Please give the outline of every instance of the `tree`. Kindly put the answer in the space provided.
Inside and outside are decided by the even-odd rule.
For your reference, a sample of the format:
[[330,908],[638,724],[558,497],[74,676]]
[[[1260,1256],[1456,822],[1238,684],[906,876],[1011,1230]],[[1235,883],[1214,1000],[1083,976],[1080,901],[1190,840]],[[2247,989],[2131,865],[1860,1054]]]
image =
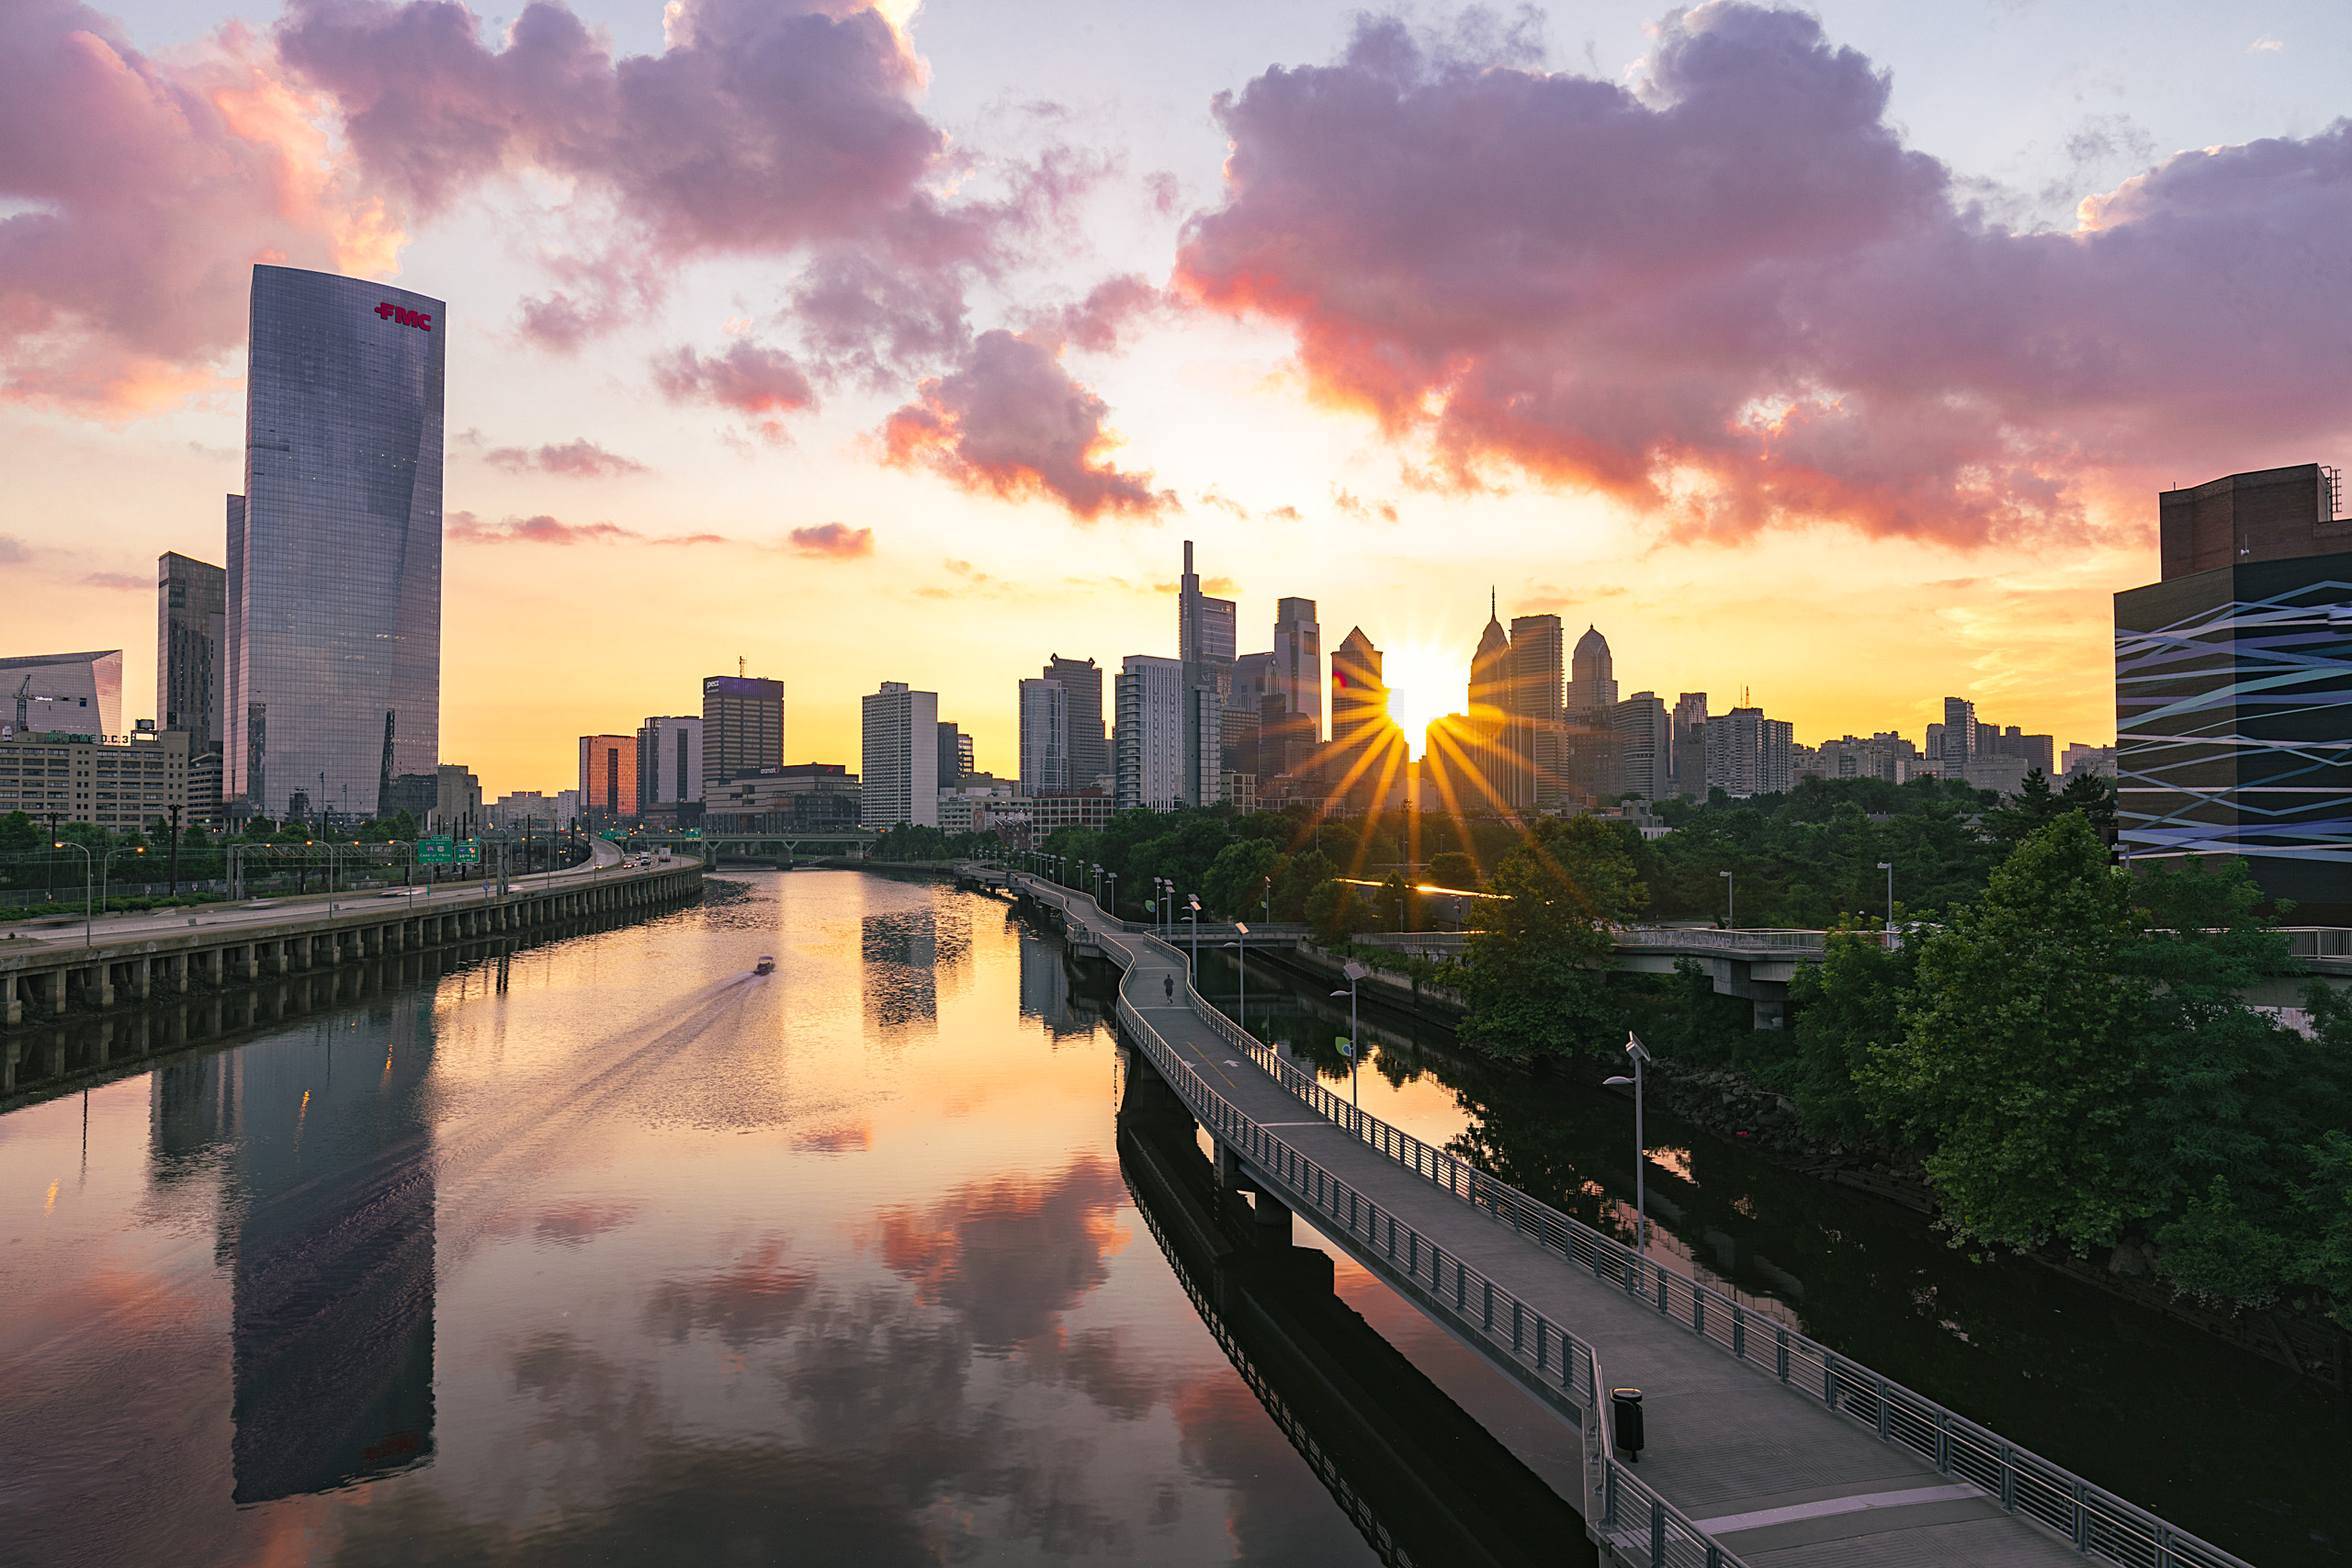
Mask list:
[[1279,874],[1275,895],[1275,914],[1277,920],[1295,921],[1309,919],[1308,906],[1315,890],[1340,874],[1340,866],[1318,850],[1307,849],[1291,856]]
[[1539,819],[1519,846],[1501,858],[1490,886],[1498,897],[1479,901],[1478,926],[1468,944],[1467,1010],[1459,1036],[1499,1055],[1561,1054],[1608,1048],[1620,1016],[1605,984],[1612,959],[1613,928],[1634,918],[1646,901],[1623,828],[1591,817]]
[[1982,905],[1953,911],[1947,929],[1924,942],[1917,960],[1918,998],[1901,1010],[1902,1037],[1871,1048],[1857,1080],[1861,1100],[1873,1118],[1932,1150],[1924,1163],[1960,1235],[2029,1247],[2055,1235],[2080,1248],[2114,1240],[2126,1223],[2157,1213],[2162,1201],[2137,1188],[2129,1133],[2132,1104],[2145,1087],[2133,1037],[2144,1020],[2142,992],[2119,978],[2136,931],[2128,874],[2109,865],[2106,851],[2082,815],[2070,813],[2029,838],[1993,876]]
[[1810,1132],[1828,1136],[1860,1140],[1883,1131],[1857,1092],[1856,1082],[1874,1051],[1894,1046],[1904,1035],[1903,1008],[1917,996],[1919,943],[1916,939],[1890,951],[1876,931],[1849,929],[1828,933],[1822,964],[1800,965],[1792,979],[1789,998],[1796,1016],[1792,1031],[1797,1055],[1793,1096],[1799,1119]]
[[1261,908],[1283,856],[1272,842],[1261,838],[1232,841],[1220,851],[1202,880],[1203,897],[1213,910],[1227,917],[1247,919],[1251,912]]
[[1418,910],[1419,897],[1401,871],[1390,872],[1380,886],[1375,912],[1377,923],[1385,924],[1393,921],[1395,931],[1408,931],[1419,929]]
[[1317,886],[1305,903],[1304,915],[1319,940],[1331,945],[1342,942],[1376,923],[1373,912],[1355,886],[1336,878],[1327,879]]
[[1466,852],[1452,851],[1436,854],[1430,863],[1427,874],[1431,885],[1464,891],[1478,891],[1479,884],[1476,863]]

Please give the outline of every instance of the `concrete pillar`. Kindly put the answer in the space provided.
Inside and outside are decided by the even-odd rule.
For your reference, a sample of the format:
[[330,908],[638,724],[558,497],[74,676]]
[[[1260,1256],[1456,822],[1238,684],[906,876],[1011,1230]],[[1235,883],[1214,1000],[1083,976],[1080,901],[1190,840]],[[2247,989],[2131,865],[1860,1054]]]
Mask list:
[[15,974],[0,976],[0,1025],[14,1026],[21,1023],[23,1010],[18,978]]
[[0,1092],[14,1092],[17,1083],[22,1042],[11,1041],[5,1043],[5,1054],[0,1055]]
[[128,964],[130,987],[134,998],[141,1001],[152,1000],[153,989],[153,959],[149,955],[142,955],[132,960]]
[[1253,1193],[1252,1203],[1257,1234],[1261,1246],[1286,1246],[1291,1243],[1293,1216],[1291,1210],[1261,1189]]
[[1752,1028],[1758,1030],[1777,1030],[1784,1027],[1786,1004],[1785,999],[1758,998],[1752,1000]]
[[104,962],[89,967],[85,972],[88,999],[97,1008],[111,1008],[115,1002],[115,988],[111,964]]
[[1214,1144],[1216,1156],[1215,1165],[1217,1184],[1221,1190],[1234,1190],[1244,1185],[1245,1179],[1238,1153],[1230,1145],[1218,1141]]

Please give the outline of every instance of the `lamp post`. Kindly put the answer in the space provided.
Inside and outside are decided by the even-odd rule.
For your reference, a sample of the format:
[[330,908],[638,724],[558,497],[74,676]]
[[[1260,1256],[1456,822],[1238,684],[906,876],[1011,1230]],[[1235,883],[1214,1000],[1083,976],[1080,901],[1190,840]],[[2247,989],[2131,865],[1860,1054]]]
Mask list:
[[104,913],[107,901],[107,874],[112,855],[120,852],[141,854],[146,852],[143,846],[134,848],[119,846],[104,852],[100,858],[99,883],[100,911]]
[[83,854],[85,862],[85,949],[93,946],[90,923],[94,894],[90,854],[86,846],[62,840],[53,840],[51,850],[71,848]]
[[1197,987],[1199,976],[1199,933],[1198,925],[1201,908],[1197,895],[1188,895],[1187,898],[1188,911],[1192,924],[1192,937],[1193,957],[1191,976],[1193,983]]
[[1891,949],[1894,942],[1894,899],[1893,891],[1893,862],[1878,862],[1878,869],[1886,872],[1886,946]]
[[1651,1058],[1645,1047],[1629,1032],[1626,1051],[1634,1065],[1634,1077],[1613,1076],[1603,1081],[1608,1086],[1630,1085],[1635,1089],[1634,1133],[1637,1221],[1636,1225],[1636,1251],[1645,1259],[1645,1148],[1644,1134],[1644,1066]]
[[1343,972],[1350,984],[1347,990],[1331,992],[1332,997],[1346,996],[1350,1000],[1350,1030],[1346,1051],[1351,1066],[1351,1108],[1360,1109],[1360,1073],[1361,1043],[1359,1036],[1357,990],[1358,982],[1369,973],[1369,969],[1359,962],[1351,959],[1346,962]]
[[1726,870],[1718,874],[1726,883],[1726,930],[1736,930],[1735,879],[1732,871]]
[[1246,938],[1249,933],[1246,923],[1236,921],[1238,940],[1223,945],[1238,950],[1237,966],[1238,980],[1238,1021],[1244,1033],[1247,1034],[1246,1011]]
[[1114,871],[1104,873],[1109,890],[1109,913],[1114,920],[1118,919],[1116,891],[1117,874]]

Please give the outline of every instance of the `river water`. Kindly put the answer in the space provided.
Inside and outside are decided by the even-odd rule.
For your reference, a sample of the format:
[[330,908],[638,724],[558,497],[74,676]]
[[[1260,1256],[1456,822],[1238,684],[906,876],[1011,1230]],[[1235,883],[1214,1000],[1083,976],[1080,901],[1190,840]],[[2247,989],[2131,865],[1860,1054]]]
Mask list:
[[[636,925],[551,941],[0,1119],[0,1562],[59,1563],[1374,1562],[1375,1554],[1215,1340],[1137,1213],[1117,1166],[1120,1061],[1100,1008],[1074,990],[1060,948],[986,897],[849,872],[716,879],[706,903]],[[2335,1562],[2346,1535],[2344,1405],[2258,1362],[2034,1270],[1968,1263],[1898,1210],[1770,1171],[1739,1150],[1664,1124],[1653,1179],[1669,1234],[1741,1285],[1776,1294],[1810,1331],[2264,1563]],[[1623,1107],[1590,1093],[1508,1086],[1391,1048],[1363,1077],[1365,1105],[1436,1140],[1469,1134],[1508,1175],[1608,1222],[1631,1177]],[[1342,1259],[1339,1293],[1549,1480],[1566,1473],[1551,1420]],[[1328,999],[1252,966],[1251,1024],[1335,1066]]]

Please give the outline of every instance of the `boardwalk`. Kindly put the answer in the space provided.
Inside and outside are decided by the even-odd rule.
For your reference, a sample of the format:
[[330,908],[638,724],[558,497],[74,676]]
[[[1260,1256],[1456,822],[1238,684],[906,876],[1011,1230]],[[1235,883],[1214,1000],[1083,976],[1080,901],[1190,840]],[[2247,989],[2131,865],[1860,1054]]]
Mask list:
[[[1564,1415],[1583,1451],[1587,1529],[1617,1562],[1692,1565],[2060,1564],[2088,1555],[2138,1568],[2244,1568],[2237,1560],[2152,1517],[1679,1275],[1635,1260],[1619,1246],[1367,1118],[1359,1118],[1304,1078],[1278,1081],[1279,1063],[1191,992],[1181,953],[1111,919],[1083,896],[1022,875],[1014,888],[1055,908],[1123,971],[1121,1021],[1238,1168],[1236,1183],[1297,1212],[1474,1349]],[[1595,1386],[1641,1389],[1648,1438],[1635,1466],[1625,1465],[1593,1408]]]

